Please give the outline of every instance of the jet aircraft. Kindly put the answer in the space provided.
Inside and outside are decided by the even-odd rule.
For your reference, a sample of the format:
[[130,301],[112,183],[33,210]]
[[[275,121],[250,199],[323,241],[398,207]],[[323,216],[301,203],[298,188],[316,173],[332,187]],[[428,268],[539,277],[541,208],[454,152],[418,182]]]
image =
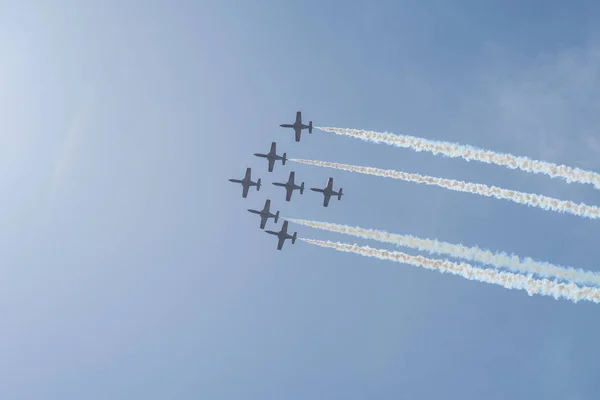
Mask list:
[[283,224],[282,229],[278,232],[267,230],[265,231],[266,233],[278,236],[278,240],[277,249],[281,250],[283,245],[284,245],[286,239],[291,239],[292,243],[293,244],[294,244],[297,238],[297,232],[296,232],[292,235],[287,234],[288,221],[284,221]]
[[261,180],[260,178],[255,182],[254,183],[251,179],[251,168],[247,168],[246,171],[245,176],[242,180],[236,179],[229,179],[229,181],[242,184],[243,188],[242,198],[246,198],[247,197],[248,191],[251,186],[256,186],[258,192],[260,189],[261,184]]
[[260,229],[264,229],[267,221],[269,218],[273,218],[275,223],[279,222],[278,221],[279,215],[279,211],[278,211],[274,214],[273,215],[270,211],[270,203],[271,203],[270,199],[267,199],[263,208],[262,211],[250,209],[248,209],[249,212],[260,215],[261,217]]
[[294,123],[295,124],[281,124],[280,127],[291,128],[295,129],[295,141],[298,142],[300,141],[301,133],[302,129],[308,129],[308,131],[311,135],[313,127],[312,122],[311,120],[308,125],[304,125],[302,122],[301,111],[297,111],[296,115],[296,119]]
[[323,193],[324,197],[323,207],[328,207],[329,202],[330,198],[332,195],[336,195],[338,198],[338,200],[341,200],[342,194],[343,196],[342,189],[341,187],[338,192],[334,191],[333,188],[333,178],[329,177],[327,185],[324,189],[315,188],[311,188],[312,191]]
[[272,173],[275,161],[280,160],[282,161],[282,165],[285,165],[287,159],[286,157],[286,153],[282,153],[284,154],[282,156],[278,156],[276,153],[276,142],[272,142],[270,150],[271,151],[267,154],[255,153],[254,155],[258,157],[267,158],[268,160],[268,171]]
[[301,195],[303,194],[304,188],[304,182],[302,182],[300,186],[296,185],[294,181],[295,179],[295,172],[291,170],[287,183],[272,182],[274,183],[272,184],[276,186],[285,187],[286,189],[286,201],[290,201],[291,199],[292,194],[294,190],[299,189]]

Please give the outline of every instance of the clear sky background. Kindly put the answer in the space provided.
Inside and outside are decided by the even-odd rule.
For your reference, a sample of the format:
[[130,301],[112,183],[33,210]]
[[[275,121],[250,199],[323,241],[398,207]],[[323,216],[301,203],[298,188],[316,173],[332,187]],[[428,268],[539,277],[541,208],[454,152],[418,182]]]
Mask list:
[[[259,1],[208,1],[0,2],[0,308],[0,399],[305,399],[309,398],[378,399],[597,399],[600,388],[600,306],[539,297],[413,267],[315,247],[299,241],[276,252],[276,238],[259,231],[259,218],[245,209],[262,207],[266,198],[285,216],[355,225],[473,245],[600,272],[599,222],[443,189],[289,163],[268,174],[265,161],[251,154],[267,151],[272,140],[289,156],[387,168],[491,184],[599,205],[600,193],[590,187],[492,166],[366,143],[315,130],[295,144],[292,131],[277,126],[292,122],[297,109],[314,124],[388,131],[462,143],[600,171],[600,37],[596,28],[600,9],[597,1],[461,1]],[[283,190],[269,183],[286,179],[291,169],[309,187],[323,187],[330,175],[347,195],[323,209],[321,195],[308,191],[285,203]],[[263,188],[242,200],[241,187],[226,180],[243,176],[246,166],[263,179]],[[356,243],[356,239],[289,224],[300,236]]]

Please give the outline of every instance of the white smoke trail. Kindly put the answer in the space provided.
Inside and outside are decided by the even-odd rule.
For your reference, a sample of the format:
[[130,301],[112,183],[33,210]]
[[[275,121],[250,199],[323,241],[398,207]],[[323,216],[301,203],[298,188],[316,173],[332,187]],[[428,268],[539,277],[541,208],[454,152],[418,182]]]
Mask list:
[[439,241],[432,239],[423,239],[409,235],[394,234],[383,231],[323,222],[286,218],[288,221],[313,228],[346,234],[387,243],[391,243],[400,246],[408,247],[433,254],[439,254],[451,256],[471,261],[484,263],[499,268],[507,268],[516,272],[534,273],[542,277],[560,279],[586,285],[600,285],[600,274],[589,271],[560,266],[527,258],[521,259],[516,255],[509,255],[502,252],[496,253],[476,247],[468,247]]
[[465,263],[457,263],[446,260],[438,260],[430,259],[420,256],[414,256],[403,253],[371,248],[367,246],[364,247],[337,242],[324,241],[302,238],[298,238],[308,243],[345,252],[349,252],[379,259],[395,261],[442,272],[460,276],[470,280],[499,285],[508,289],[518,289],[525,290],[530,295],[537,294],[550,296],[556,299],[565,298],[576,303],[583,300],[600,303],[600,289],[591,287],[580,287],[572,283],[559,283],[544,279],[535,279],[531,276],[527,276],[506,272],[497,271],[492,269],[480,269]]
[[592,219],[600,218],[600,208],[582,203],[578,204],[570,201],[561,200],[541,195],[521,192],[482,184],[465,182],[457,180],[434,177],[402,172],[393,170],[387,170],[371,167],[356,166],[352,165],[321,161],[298,159],[288,159],[291,161],[316,166],[326,167],[365,174],[392,178],[412,182],[433,185],[460,192],[464,192],[513,201],[517,203],[552,211],[571,214]]
[[547,162],[534,160],[525,157],[495,152],[461,144],[431,140],[405,135],[344,128],[318,127],[322,131],[358,138],[373,143],[383,143],[399,147],[412,149],[418,152],[427,151],[435,155],[440,154],[453,158],[462,158],[467,161],[477,161],[506,167],[512,169],[519,169],[530,173],[545,174],[553,178],[563,178],[569,183],[574,182],[591,184],[600,190],[600,174],[595,172]]

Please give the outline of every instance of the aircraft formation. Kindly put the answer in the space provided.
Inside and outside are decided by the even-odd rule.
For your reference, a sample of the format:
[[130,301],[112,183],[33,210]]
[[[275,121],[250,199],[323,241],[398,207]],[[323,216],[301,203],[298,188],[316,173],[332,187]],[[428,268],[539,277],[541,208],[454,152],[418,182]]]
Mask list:
[[[260,216],[260,229],[278,238],[277,249],[281,250],[286,240],[290,239],[293,245],[297,239],[310,244],[343,252],[411,265],[418,267],[452,274],[471,280],[498,285],[510,289],[526,290],[529,295],[537,294],[570,300],[576,303],[585,300],[600,304],[600,273],[577,269],[488,250],[403,234],[395,234],[384,231],[324,222],[285,218],[280,231],[264,230],[270,218],[276,225],[281,214],[271,211],[271,200],[267,199],[262,210],[247,210]],[[600,190],[600,173],[504,153],[500,153],[457,143],[436,141],[407,135],[350,128],[315,127],[321,131],[360,139],[376,144],[383,144],[467,160],[478,161],[536,174],[544,174],[554,178],[562,178],[571,183],[575,182],[591,184]],[[501,199],[549,211],[571,214],[591,219],[600,219],[600,206],[591,205],[553,198],[535,193],[527,193],[484,184],[367,166],[352,165],[326,161],[288,158],[286,152],[279,156],[274,141],[268,154],[255,153],[255,156],[268,159],[268,171],[272,172],[277,161],[285,166],[288,161],[301,164],[388,178],[440,187],[448,190]],[[430,258],[354,244],[319,240],[304,237],[298,238],[296,233],[287,232],[289,222],[309,227],[397,245],[415,250],[465,260],[459,263],[446,258]],[[272,184],[285,189],[286,201],[291,201],[295,191],[299,191],[295,198],[304,193],[305,183],[296,181],[295,171],[291,171],[287,182],[272,182]],[[336,196],[340,201],[343,194],[342,189],[336,191],[333,187],[333,178],[329,177],[325,188],[309,188],[314,192],[323,194],[323,207],[328,207],[332,196]],[[242,197],[247,197],[250,188],[254,185],[259,192],[262,179],[252,180],[251,169],[247,168],[244,179],[229,179],[243,185]],[[312,131],[312,121],[307,125],[302,123],[301,113],[297,112],[295,124],[280,124],[285,128],[293,128],[296,142],[300,141],[302,130]],[[474,263],[487,264],[492,268],[482,268]]]
[[[304,181],[297,185],[295,179],[295,171],[291,171],[287,182],[272,182],[273,185],[285,188],[285,200],[290,202],[294,191],[298,190],[301,196],[304,192]],[[262,210],[248,209],[249,212],[260,216],[260,229],[264,229],[269,219],[273,219],[273,223],[277,224],[279,217],[279,211],[271,213],[271,200],[267,198]],[[244,179],[229,179],[230,182],[242,184],[242,197],[247,198],[250,188],[255,186],[257,193],[261,189],[261,177],[254,181],[251,176],[252,172],[251,168],[246,168]],[[257,157],[264,158],[268,161],[267,171],[272,173],[276,161],[281,161],[282,166],[286,166],[287,154],[284,152],[281,156],[277,154],[276,142],[272,142],[269,153],[264,154],[258,153],[253,154]],[[340,201],[344,193],[341,187],[338,191],[333,189],[333,178],[329,177],[327,184],[324,188],[310,188],[312,191],[323,194],[323,207],[328,207],[331,197],[334,196]],[[289,128],[294,128],[295,142],[300,142],[302,130],[307,129],[310,135],[313,129],[312,120],[308,125],[302,124],[302,118],[301,111],[297,111],[296,116],[296,121],[292,124],[281,124],[280,127]],[[280,231],[265,230],[266,233],[274,235],[278,237],[277,249],[281,250],[286,240],[290,238],[293,245],[297,238],[297,231],[290,235],[287,231],[288,227],[288,221],[284,221]]]

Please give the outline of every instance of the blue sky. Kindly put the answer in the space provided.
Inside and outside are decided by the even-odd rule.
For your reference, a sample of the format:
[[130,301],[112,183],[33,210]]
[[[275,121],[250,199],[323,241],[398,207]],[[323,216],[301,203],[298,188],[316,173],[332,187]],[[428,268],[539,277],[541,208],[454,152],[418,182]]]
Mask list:
[[[291,122],[297,109],[317,125],[390,131],[468,144],[600,171],[600,39],[594,26],[600,13],[597,2],[462,2],[452,5],[439,1],[365,2],[332,1],[258,2],[107,2],[94,6],[74,2],[3,2],[0,9],[0,95],[0,225],[1,272],[0,397],[8,399],[198,399],[332,398],[595,399],[599,390],[598,305],[538,297],[420,269],[296,243],[276,252],[276,239],[258,230],[259,220],[245,209],[261,207],[268,196],[282,215],[376,228],[510,252],[536,259],[598,271],[598,222],[438,188],[291,164],[266,172],[266,161],[252,156],[274,142],[290,156],[380,167],[485,183],[592,204],[600,202],[600,195],[593,188],[487,165],[442,158],[315,131],[298,143],[278,124]],[[282,190],[269,183],[284,180],[292,169],[308,187],[323,186],[330,175],[347,195],[324,209],[319,195],[309,191],[286,204]],[[263,179],[264,187],[242,200],[241,189],[226,180],[243,175],[246,166]],[[292,226],[299,236],[354,242],[354,238]]]

